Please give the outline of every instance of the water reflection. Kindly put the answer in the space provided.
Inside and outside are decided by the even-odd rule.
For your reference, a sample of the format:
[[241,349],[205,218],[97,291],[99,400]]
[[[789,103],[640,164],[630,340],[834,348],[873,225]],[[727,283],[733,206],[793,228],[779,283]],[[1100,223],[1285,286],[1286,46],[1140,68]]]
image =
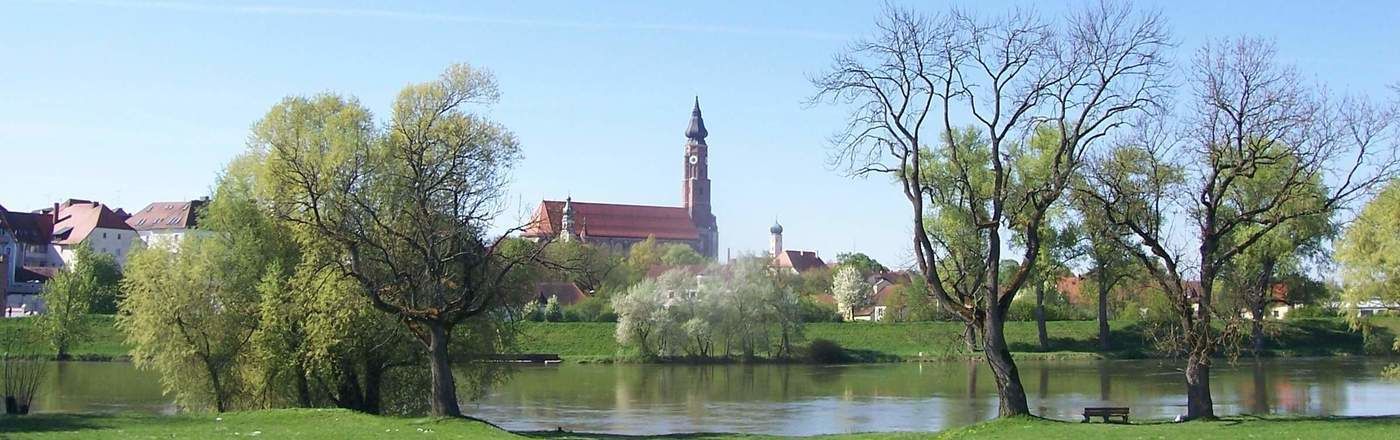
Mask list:
[[[464,404],[464,410],[514,430],[541,430],[562,427],[569,430],[638,434],[719,431],[798,435],[867,431],[928,431],[969,424],[996,416],[997,401],[990,373],[980,362],[833,366],[731,365],[688,366],[672,365],[571,365],[521,368],[512,379],[479,402]],[[1212,381],[1218,414],[1378,415],[1400,413],[1400,385],[1379,379],[1387,359],[1268,359],[1216,364]],[[1184,388],[1176,363],[1153,361],[1021,361],[1020,367],[1033,411],[1047,417],[1074,420],[1085,406],[1129,406],[1135,419],[1169,418],[1184,412]],[[168,398],[161,396],[157,375],[135,370],[129,363],[55,363],[36,403],[36,411],[131,411],[167,413],[175,411]]]
[[[641,434],[707,431],[724,431],[794,435],[868,431],[924,431],[968,424],[996,416],[997,402],[989,371],[979,363],[949,362],[945,363],[833,366],[800,366],[756,365],[737,366],[575,365],[521,369],[513,380],[470,409],[472,413],[514,429],[555,429]],[[1218,413],[1342,415],[1380,415],[1400,412],[1400,403],[1389,399],[1400,387],[1377,379],[1385,360],[1347,359],[1248,360],[1232,366],[1221,362],[1214,370],[1215,399]],[[1184,386],[1175,363],[1154,361],[1023,361],[1021,369],[1033,410],[1047,417],[1074,420],[1085,406],[1129,406],[1136,418],[1169,418],[1184,412]],[[589,397],[598,393],[613,397],[605,403]]]

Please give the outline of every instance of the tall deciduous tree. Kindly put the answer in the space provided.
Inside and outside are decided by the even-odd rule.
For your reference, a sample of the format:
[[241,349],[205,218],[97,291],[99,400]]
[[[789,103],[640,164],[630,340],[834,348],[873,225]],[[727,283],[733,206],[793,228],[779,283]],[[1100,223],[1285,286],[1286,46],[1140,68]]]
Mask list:
[[[1276,289],[1282,287],[1286,296],[1288,286],[1281,282],[1284,275],[1301,276],[1309,261],[1320,261],[1328,256],[1323,244],[1336,235],[1336,228],[1330,218],[1331,211],[1317,205],[1325,200],[1326,190],[1318,176],[1303,184],[1300,192],[1311,193],[1279,207],[1280,211],[1306,210],[1316,214],[1302,216],[1278,226],[1258,238],[1255,243],[1239,253],[1236,257],[1221,269],[1223,285],[1236,293],[1234,300],[1250,314],[1251,339],[1253,352],[1257,355],[1264,349],[1265,336],[1264,323],[1268,306],[1278,300]],[[1240,183],[1240,198],[1246,198],[1270,195],[1288,167],[1260,166],[1254,177]],[[1228,243],[1253,236],[1260,225],[1248,225],[1236,229],[1233,236],[1222,240]]]
[[[1388,180],[1396,171],[1396,116],[1393,108],[1379,108],[1358,99],[1331,102],[1325,93],[1306,86],[1294,69],[1278,64],[1273,46],[1257,39],[1243,38],[1209,43],[1198,52],[1189,74],[1195,95],[1177,133],[1168,128],[1142,126],[1136,137],[1100,160],[1089,173],[1088,191],[1107,218],[1131,232],[1123,243],[1166,294],[1176,314],[1170,327],[1171,348],[1186,358],[1187,419],[1214,418],[1209,374],[1212,357],[1233,333],[1217,331],[1216,324],[1239,319],[1235,310],[1217,310],[1214,292],[1222,272],[1243,253],[1275,231],[1310,216],[1325,216],[1366,194],[1373,187]],[[1195,231],[1184,241],[1195,248],[1189,255],[1169,233],[1172,218],[1189,218]],[[1194,289],[1189,279],[1191,266],[1198,267],[1199,287]],[[1324,192],[1315,191],[1317,181],[1329,183]]]
[[1095,289],[1099,347],[1102,352],[1112,350],[1109,312],[1110,294],[1123,281],[1134,276],[1136,263],[1120,243],[1126,232],[1123,227],[1105,218],[1095,199],[1088,195],[1086,180],[1081,177],[1075,179],[1074,190],[1071,194],[1072,205],[1079,215],[1080,255],[1088,260],[1089,267],[1087,276],[1092,278],[1092,284]]
[[376,127],[368,111],[352,99],[331,95],[287,98],[270,110],[254,129],[252,147],[267,154],[266,176],[272,190],[269,197],[278,215],[330,243],[330,264],[359,284],[359,291],[373,307],[400,319],[425,347],[429,360],[431,413],[441,416],[462,416],[449,351],[454,328],[471,319],[493,319],[493,313],[510,304],[508,275],[539,251],[527,256],[507,256],[500,247],[507,234],[494,239],[488,235],[505,189],[508,173],[520,155],[516,139],[506,128],[472,111],[474,106],[491,104],[500,97],[494,78],[486,71],[460,64],[449,67],[438,80],[404,87],[392,107],[392,114],[382,130]]
[[[1140,109],[1151,106],[1162,96],[1168,38],[1157,14],[1135,14],[1122,4],[1103,3],[1070,13],[1064,21],[1050,22],[1024,10],[988,19],[956,11],[936,17],[890,7],[879,21],[875,37],[857,42],[836,56],[830,71],[812,80],[818,91],[813,100],[851,105],[849,124],[834,137],[835,158],[857,175],[884,173],[894,175],[911,208],[913,254],[932,294],[947,311],[984,330],[984,355],[995,377],[1002,417],[1029,414],[1025,393],[1003,333],[1005,316],[1015,296],[1030,277],[1039,257],[1045,212],[1058,200],[1086,150]],[[978,294],[968,299],[948,289],[945,280],[961,276],[942,263],[951,254],[926,227],[930,210],[957,211],[944,217],[960,223],[978,242],[980,271],[968,282]],[[1007,230],[1024,236],[1019,266],[1004,283],[999,264]],[[928,181],[923,177],[929,162],[942,163],[952,179]],[[969,116],[975,127],[969,136],[956,134],[954,120]],[[983,139],[985,149],[964,143],[968,137]],[[1050,142],[1035,146],[1030,137],[1044,135]],[[1034,169],[1012,165],[1033,162],[1040,166]]]
[[118,323],[132,349],[135,366],[160,372],[165,391],[186,407],[210,406],[221,412],[235,408],[250,382],[240,364],[249,357],[251,341],[259,323],[259,310],[268,280],[285,279],[293,268],[297,251],[286,230],[258,208],[250,195],[250,182],[237,176],[224,176],[199,225],[201,233],[188,235],[177,251],[160,246],[137,250],[130,255],[122,285],[124,293]]
[[1336,257],[1341,266],[1341,272],[1344,285],[1343,295],[1354,308],[1358,303],[1371,300],[1400,301],[1400,179],[1390,181],[1382,191],[1362,209],[1359,216],[1346,229],[1338,244]]

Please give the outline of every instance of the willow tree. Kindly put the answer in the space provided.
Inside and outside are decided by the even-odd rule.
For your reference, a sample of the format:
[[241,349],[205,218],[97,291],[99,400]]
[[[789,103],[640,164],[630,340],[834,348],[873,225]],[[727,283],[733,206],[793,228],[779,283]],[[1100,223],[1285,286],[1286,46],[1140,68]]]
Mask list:
[[[911,242],[918,269],[943,308],[964,322],[982,328],[985,358],[994,374],[1002,417],[1029,414],[1026,396],[1002,330],[1012,300],[1032,275],[1040,253],[1042,225],[1047,211],[1059,198],[1086,151],[1138,111],[1153,106],[1163,93],[1164,51],[1171,44],[1156,14],[1136,14],[1123,4],[1099,3],[1051,22],[1031,12],[1015,11],[998,17],[979,17],[956,10],[936,17],[890,6],[877,21],[874,36],[856,42],[835,56],[831,69],[812,80],[818,91],[811,101],[846,105],[851,109],[849,121],[833,138],[833,159],[855,175],[887,174],[895,177],[909,205],[913,224]],[[955,273],[942,263],[951,254],[925,226],[935,216],[958,222],[975,237],[978,250],[977,274]],[[1010,244],[1008,233],[1022,236],[1019,262],[1010,277],[1001,275],[1002,251]],[[921,172],[934,162],[950,172],[950,179],[925,180]],[[972,290],[952,293],[944,280],[967,275]],[[970,120],[972,136],[956,136],[954,120]],[[975,149],[963,141],[967,137],[986,143],[981,154],[968,154]],[[1044,136],[1042,145],[1032,145],[1032,136]],[[986,175],[985,185],[972,176]]]
[[124,334],[136,367],[160,372],[165,393],[172,394],[183,407],[212,406],[216,411],[263,406],[244,392],[254,384],[247,370],[253,336],[257,330],[264,280],[286,278],[296,262],[298,250],[284,227],[260,210],[250,195],[251,182],[232,172],[221,177],[212,201],[200,216],[198,231],[180,242],[178,250],[162,246],[136,249],[129,257],[122,282],[123,294],[117,324]]
[[1347,227],[1337,245],[1337,259],[1341,265],[1341,272],[1345,289],[1343,293],[1351,307],[1355,307],[1362,302],[1376,300],[1391,302],[1400,300],[1400,180],[1391,180],[1376,197],[1367,203],[1354,222]]
[[[1120,240],[1173,304],[1174,318],[1159,341],[1164,347],[1186,358],[1187,419],[1214,419],[1209,373],[1212,359],[1222,347],[1236,347],[1238,312],[1217,309],[1216,286],[1224,270],[1271,234],[1311,217],[1326,216],[1360,198],[1395,174],[1397,167],[1396,114],[1393,108],[1377,107],[1357,98],[1332,102],[1324,91],[1307,86],[1295,70],[1277,62],[1274,46],[1258,39],[1242,38],[1205,44],[1188,71],[1194,95],[1176,125],[1145,126],[1119,148],[1095,161],[1084,190],[1107,219],[1128,231]],[[1178,217],[1190,234],[1172,235]],[[1200,277],[1196,288],[1190,275]]]
[[269,183],[269,199],[278,216],[328,244],[328,263],[355,283],[369,306],[396,317],[422,343],[429,361],[431,413],[440,416],[461,416],[449,348],[454,330],[471,321],[504,319],[498,312],[515,297],[507,283],[510,273],[522,264],[525,257],[505,256],[501,246],[507,234],[492,237],[489,231],[499,211],[509,172],[520,156],[515,135],[473,110],[497,101],[500,93],[490,73],[462,64],[449,67],[437,80],[404,87],[393,104],[391,116],[381,128],[355,99],[328,94],[286,98],[255,125],[251,147],[267,156],[264,180]]

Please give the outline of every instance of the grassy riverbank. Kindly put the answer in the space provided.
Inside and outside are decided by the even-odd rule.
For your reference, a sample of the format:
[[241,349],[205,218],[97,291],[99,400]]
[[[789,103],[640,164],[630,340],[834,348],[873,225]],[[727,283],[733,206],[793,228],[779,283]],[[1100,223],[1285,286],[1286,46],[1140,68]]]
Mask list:
[[[575,433],[543,432],[512,433],[480,422],[448,419],[380,417],[340,410],[290,409],[220,414],[195,414],[174,416],[41,414],[14,418],[0,417],[0,437],[17,439],[258,437],[276,439],[364,439],[394,437],[487,439],[510,438],[595,439],[647,438]],[[1400,435],[1400,417],[1350,418],[1265,419],[1249,417],[1234,417],[1212,422],[1132,424],[1085,424],[1025,418],[993,421],[937,433],[876,433],[823,436],[817,438],[842,440],[928,438],[957,439],[1005,439],[1036,438],[1041,440],[1116,439],[1282,438],[1293,439],[1318,439],[1347,438],[1355,440],[1394,438]],[[767,438],[771,437],[728,434],[688,434],[653,438],[720,439],[730,438]]]
[[[76,360],[96,360],[100,361],[125,359],[128,355],[129,349],[124,343],[121,333],[115,326],[116,320],[114,315],[90,315],[85,318],[87,332],[70,350],[70,355]],[[51,358],[56,355],[55,349],[43,340],[36,325],[36,318],[10,318],[0,319],[0,351],[7,349],[24,356],[33,356]]]
[[[961,324],[949,322],[887,323],[814,323],[806,325],[805,340],[828,339],[843,347],[852,361],[869,362],[936,360],[966,357],[961,340]],[[1005,332],[1012,349],[1019,358],[1079,359],[1092,358],[1139,358],[1151,356],[1150,346],[1140,323],[1125,321],[1112,323],[1114,350],[1106,353],[1098,352],[1097,325],[1094,321],[1054,321],[1047,324],[1051,343],[1048,350],[1039,350],[1034,322],[1009,322]],[[517,351],[524,353],[556,353],[573,362],[606,362],[626,359],[614,338],[616,324],[578,322],[544,323],[525,323]],[[1268,356],[1333,356],[1365,354],[1362,334],[1351,330],[1341,319],[1312,319],[1271,323]],[[121,360],[128,352],[112,316],[95,315],[88,318],[90,332],[71,351],[73,358],[83,360]],[[13,338],[13,351],[41,357],[52,357],[55,351],[40,338],[33,318],[0,319],[0,345]],[[1374,318],[1382,347],[1389,347],[1391,338],[1400,331],[1400,318]]]
[[[846,350],[852,360],[863,362],[938,360],[967,357],[961,337],[962,324],[949,322],[921,322],[884,324],[860,323],[814,323],[806,325],[805,340],[824,339],[834,341]],[[1047,323],[1050,345],[1048,351],[1039,348],[1035,322],[1009,322],[1006,327],[1008,342],[1016,356],[1023,359],[1143,358],[1153,356],[1142,324],[1135,322],[1113,322],[1111,327],[1114,350],[1106,353],[1098,352],[1097,323],[1092,321],[1055,321]],[[534,353],[558,353],[567,360],[584,362],[615,360],[623,351],[614,339],[615,323],[527,323],[519,350]],[[1341,319],[1311,319],[1272,323],[1266,355],[1284,357],[1309,356],[1344,356],[1365,354],[1362,335],[1352,330]],[[1400,327],[1400,318],[1376,319],[1381,337],[1392,337],[1390,328]]]

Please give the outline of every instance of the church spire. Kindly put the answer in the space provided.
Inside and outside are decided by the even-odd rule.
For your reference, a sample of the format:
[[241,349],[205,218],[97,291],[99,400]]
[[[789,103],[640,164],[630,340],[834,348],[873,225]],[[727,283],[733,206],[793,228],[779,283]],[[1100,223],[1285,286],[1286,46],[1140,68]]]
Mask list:
[[689,125],[685,133],[687,138],[699,142],[703,143],[708,134],[704,124],[699,105],[697,95],[694,105]]

